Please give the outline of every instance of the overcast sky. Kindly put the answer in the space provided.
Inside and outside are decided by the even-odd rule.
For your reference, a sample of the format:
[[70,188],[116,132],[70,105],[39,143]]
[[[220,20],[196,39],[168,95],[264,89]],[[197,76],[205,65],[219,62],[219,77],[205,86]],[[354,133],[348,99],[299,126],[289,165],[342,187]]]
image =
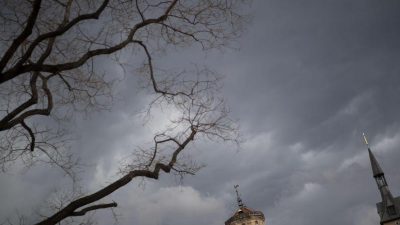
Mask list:
[[[194,48],[172,54],[158,63],[194,62],[207,65],[225,76],[222,92],[230,107],[232,117],[238,119],[244,141],[239,149],[232,145],[223,143],[199,142],[191,146],[189,151],[196,160],[207,165],[194,177],[186,177],[181,183],[177,177],[163,174],[159,181],[133,182],[110,197],[120,205],[115,211],[121,225],[222,225],[232,214],[237,207],[233,185],[238,184],[244,202],[247,206],[262,211],[266,217],[268,225],[338,225],[378,225],[379,219],[375,205],[381,198],[372,175],[366,148],[362,141],[362,133],[367,132],[372,149],[383,168],[391,190],[395,196],[400,195],[400,42],[400,0],[302,0],[298,1],[280,0],[257,0],[252,7],[253,20],[238,43],[240,49],[205,54]],[[88,164],[81,176],[87,190],[95,190],[116,179],[119,160],[130,153],[133,148],[142,143],[152,141],[147,131],[156,127],[160,120],[144,125],[136,115],[143,105],[133,79],[118,86],[118,93],[122,96],[110,111],[92,114],[75,124],[73,132],[81,138],[73,145],[73,150]],[[14,170],[0,175],[0,217],[5,218],[16,211],[29,215],[32,208],[40,208],[56,189],[68,184],[60,173],[42,165],[22,172]],[[108,209],[95,213],[99,225],[113,224],[112,215]]]

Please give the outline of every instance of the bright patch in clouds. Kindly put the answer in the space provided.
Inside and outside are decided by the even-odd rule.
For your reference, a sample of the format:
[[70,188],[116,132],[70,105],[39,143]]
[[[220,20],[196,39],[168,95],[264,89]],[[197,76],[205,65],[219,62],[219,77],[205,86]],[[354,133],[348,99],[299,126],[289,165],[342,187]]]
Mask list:
[[201,195],[200,192],[189,186],[179,186],[177,187],[167,187],[161,188],[151,193],[147,190],[145,195],[138,195],[138,192],[132,193],[132,204],[136,207],[126,207],[134,210],[129,213],[124,214],[127,220],[131,219],[127,215],[132,215],[132,221],[138,221],[138,224],[142,225],[181,224],[193,224],[194,221],[201,221],[201,224],[216,225],[224,224],[226,211],[223,201],[214,197]]

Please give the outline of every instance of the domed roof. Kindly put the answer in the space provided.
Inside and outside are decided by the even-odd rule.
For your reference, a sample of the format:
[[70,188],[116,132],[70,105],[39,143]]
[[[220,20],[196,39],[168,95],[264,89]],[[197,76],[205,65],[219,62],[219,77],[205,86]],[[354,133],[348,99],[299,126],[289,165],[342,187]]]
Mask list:
[[258,218],[264,221],[265,221],[265,219],[264,215],[261,211],[257,211],[245,206],[244,206],[242,207],[241,207],[235,212],[233,216],[228,219],[225,223],[227,225],[231,224],[231,222],[239,220],[254,218]]
[[239,208],[234,214],[233,216],[228,219],[225,223],[225,225],[231,225],[233,221],[234,222],[238,222],[244,224],[241,222],[244,222],[248,220],[252,220],[256,219],[256,224],[258,220],[262,220],[264,224],[265,220],[264,214],[260,211],[257,211],[250,208],[244,205],[244,204],[240,197],[238,190],[239,185],[234,185],[236,192],[237,197],[237,201]]

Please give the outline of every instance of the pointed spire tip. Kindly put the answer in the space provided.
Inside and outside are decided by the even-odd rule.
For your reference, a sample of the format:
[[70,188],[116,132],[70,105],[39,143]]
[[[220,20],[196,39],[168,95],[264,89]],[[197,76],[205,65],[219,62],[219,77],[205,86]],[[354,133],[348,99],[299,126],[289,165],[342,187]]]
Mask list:
[[362,135],[363,135],[364,141],[368,148],[369,150],[369,144],[366,136],[364,132]]
[[377,177],[383,175],[384,173],[376,158],[375,157],[370,148],[368,148],[369,156],[372,169],[373,175],[373,177]]

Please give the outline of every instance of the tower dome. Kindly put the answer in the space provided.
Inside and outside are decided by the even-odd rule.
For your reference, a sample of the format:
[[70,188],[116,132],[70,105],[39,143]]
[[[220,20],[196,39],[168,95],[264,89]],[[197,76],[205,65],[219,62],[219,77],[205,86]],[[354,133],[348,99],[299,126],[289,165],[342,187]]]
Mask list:
[[235,185],[236,193],[237,195],[238,209],[225,223],[225,225],[265,225],[265,217],[264,215],[261,211],[257,211],[250,208],[244,205],[240,197],[238,190],[239,185]]
[[225,225],[265,225],[265,219],[264,214],[260,211],[256,211],[247,207],[241,207],[235,212],[233,216],[228,219],[225,223]]

